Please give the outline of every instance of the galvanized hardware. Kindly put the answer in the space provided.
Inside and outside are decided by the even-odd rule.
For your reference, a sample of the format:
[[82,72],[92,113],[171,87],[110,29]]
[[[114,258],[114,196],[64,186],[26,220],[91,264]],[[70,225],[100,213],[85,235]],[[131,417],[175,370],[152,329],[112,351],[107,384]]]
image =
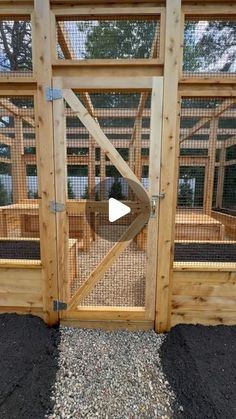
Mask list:
[[158,199],[163,199],[165,197],[165,193],[162,193],[161,191],[161,193],[157,195],[153,195],[151,198],[151,209],[150,218],[155,218],[157,209]]
[[50,204],[50,212],[55,213],[59,212],[63,212],[65,209],[65,204],[53,201],[51,201]]
[[57,300],[54,300],[53,303],[53,311],[62,311],[67,309],[67,303],[62,302]]
[[53,89],[54,88],[47,87],[46,90],[46,100],[49,101],[53,101],[58,99],[62,99],[63,97],[63,93],[62,89],[57,88]]

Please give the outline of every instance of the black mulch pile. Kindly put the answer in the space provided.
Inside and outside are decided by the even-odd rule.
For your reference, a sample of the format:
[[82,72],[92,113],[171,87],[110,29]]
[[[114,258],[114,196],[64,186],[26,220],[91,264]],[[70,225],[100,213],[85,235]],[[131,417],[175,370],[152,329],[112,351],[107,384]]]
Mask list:
[[175,243],[175,261],[208,262],[236,262],[236,245],[234,244],[217,243],[213,244],[205,243]]
[[55,377],[58,367],[58,357],[59,331],[56,329],[48,328],[41,319],[30,315],[20,316],[13,314],[2,314],[0,317],[0,418],[5,419],[38,419],[45,418],[46,413],[51,411],[52,405],[50,400],[51,388],[55,382]]
[[187,419],[232,419],[236,418],[236,326],[219,326],[213,327],[186,325],[178,325],[173,328],[167,336],[162,346],[161,355],[163,368],[171,386],[176,394],[178,403],[183,406],[183,414],[175,417]]

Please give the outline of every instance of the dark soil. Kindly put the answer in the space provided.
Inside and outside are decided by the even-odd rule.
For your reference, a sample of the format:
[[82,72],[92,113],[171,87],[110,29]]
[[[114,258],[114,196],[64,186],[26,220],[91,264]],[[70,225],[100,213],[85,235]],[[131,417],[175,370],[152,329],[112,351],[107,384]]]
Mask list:
[[[175,261],[179,261],[216,262],[236,262],[236,244],[230,244],[188,243],[175,243]],[[36,241],[21,241],[14,240],[10,241],[0,241],[0,259],[17,259],[40,260],[40,244]]]
[[162,364],[164,371],[171,386],[176,394],[178,403],[183,407],[183,413],[175,415],[175,418],[194,419],[232,419],[236,418],[236,326],[217,326],[213,327],[186,325],[178,325],[171,330],[168,334],[162,346],[161,353]]
[[236,216],[236,210],[230,209],[225,209],[215,208],[214,211],[219,212],[224,214],[233,215],[231,216]]
[[0,317],[0,418],[5,419],[38,419],[45,418],[45,414],[51,410],[52,406],[50,398],[51,392],[51,388],[55,381],[55,376],[58,368],[57,361],[58,355],[59,333],[57,329],[48,328],[41,319],[30,315],[2,314]]
[[236,262],[236,244],[224,244],[218,243],[220,244],[198,243],[175,243],[175,261],[212,262]]
[[11,241],[6,240],[2,240],[1,242],[0,240],[0,259],[21,259],[36,260],[40,260],[40,245],[38,241],[25,241],[9,240]]

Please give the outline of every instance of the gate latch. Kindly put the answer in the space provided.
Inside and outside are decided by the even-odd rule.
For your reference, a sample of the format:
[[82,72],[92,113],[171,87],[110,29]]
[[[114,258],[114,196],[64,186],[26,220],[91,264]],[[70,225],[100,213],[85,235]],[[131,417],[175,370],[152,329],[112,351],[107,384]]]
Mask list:
[[163,199],[165,197],[165,193],[161,193],[157,195],[152,195],[151,200],[151,212],[150,216],[151,218],[155,218],[156,214],[157,207],[158,201],[159,199]]

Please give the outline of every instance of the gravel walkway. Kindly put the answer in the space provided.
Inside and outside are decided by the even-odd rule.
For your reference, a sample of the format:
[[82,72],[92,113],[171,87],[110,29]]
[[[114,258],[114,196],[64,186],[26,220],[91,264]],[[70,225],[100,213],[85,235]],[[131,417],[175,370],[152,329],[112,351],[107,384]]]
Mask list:
[[165,339],[164,335],[158,335],[153,332],[127,332],[123,331],[109,332],[98,330],[75,329],[61,326],[61,334],[59,368],[52,397],[54,405],[54,412],[47,417],[51,419],[68,418],[99,418],[103,419],[148,418],[160,418],[164,419],[173,418],[173,409],[181,411],[181,407],[177,409],[175,398],[162,371],[159,353],[161,345]]

